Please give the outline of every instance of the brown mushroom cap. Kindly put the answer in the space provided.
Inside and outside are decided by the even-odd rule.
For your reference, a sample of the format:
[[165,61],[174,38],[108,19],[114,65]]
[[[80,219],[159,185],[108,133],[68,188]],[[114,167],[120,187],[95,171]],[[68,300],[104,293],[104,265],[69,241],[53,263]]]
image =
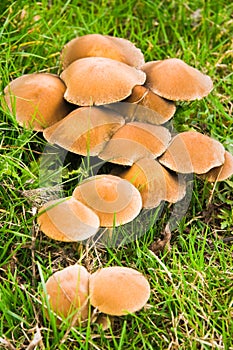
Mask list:
[[77,241],[81,241],[87,239],[92,236],[98,231],[100,222],[98,216],[91,210],[82,203],[78,201],[75,198],[71,197],[70,198],[53,200],[48,202],[44,205],[42,207],[39,212],[38,223],[42,232],[51,238],[57,240],[66,242]]
[[134,269],[125,267],[111,267],[103,268],[91,274],[89,283],[90,297],[90,303],[100,311],[107,314],[119,316],[138,311],[145,305],[149,298],[150,294],[150,286],[146,278],[141,273]]
[[163,155],[159,158],[159,162],[168,168],[179,173],[191,173],[202,174],[207,172],[214,167],[222,165],[224,162],[224,158],[225,150],[222,144],[210,137],[194,131],[188,131],[176,135],[172,140],[169,146]]
[[103,148],[106,143],[119,128],[125,124],[125,119],[115,112],[108,109],[104,109],[100,107],[82,107],[73,111],[59,122],[44,130],[43,134],[46,140],[51,143],[54,143],[72,152],[86,156],[88,154],[92,156],[97,155]]
[[213,83],[210,77],[202,73],[198,70],[190,66],[180,59],[173,58],[163,60],[147,62],[140,68],[146,73],[147,77],[145,85],[158,95],[172,101],[179,101],[177,100],[189,101],[202,98],[208,95],[213,88]]
[[[82,266],[75,264],[76,265],[69,266],[60,271],[55,272],[52,276],[50,276],[45,285],[51,310],[55,313],[62,318],[66,318],[70,316],[71,318],[69,321],[75,320],[75,325],[79,325],[83,321],[87,319],[88,315],[88,309],[89,281],[89,277],[90,275],[86,269]],[[49,314],[50,313],[46,312],[47,317],[49,320]]]
[[207,173],[199,175],[203,178],[206,179],[210,182],[220,181],[224,181],[225,180],[233,175],[233,155],[227,151],[225,151],[224,160],[224,161],[223,165],[213,168],[209,171]]
[[147,158],[142,158],[130,167],[130,169],[123,171],[119,176],[131,182],[139,191],[142,197],[143,207],[148,209],[157,207],[161,201],[165,200],[171,203],[175,203],[183,198],[186,192],[186,187],[184,182],[182,178],[175,174],[173,174],[163,167],[158,161]]
[[108,36],[109,35],[93,34],[89,34],[83,36],[77,37],[73,39],[66,44],[62,50],[61,57],[62,65],[64,69],[74,61],[81,58],[90,57],[103,57],[113,59],[122,62],[131,66],[138,67],[145,63],[143,54],[140,49],[136,48],[134,44],[126,39]]
[[113,136],[99,155],[100,158],[110,162],[125,165],[131,165],[138,160],[145,157],[149,158],[153,158],[157,157],[163,153],[168,146],[171,136],[167,128],[160,126],[137,122],[132,122],[125,125],[119,129]]
[[57,75],[46,73],[32,73],[34,74],[23,75],[10,82],[4,90],[5,95],[4,98],[7,105],[11,112],[16,115],[16,118],[20,125],[30,128],[37,131],[42,131],[44,128],[49,126],[60,120],[71,111],[71,107],[64,98],[64,94],[66,89],[65,85],[61,79]]
[[67,89],[64,96],[67,101],[81,106],[100,105],[116,102],[124,99],[130,95],[134,86],[137,85],[141,85],[145,82],[146,76],[143,72],[125,64],[108,58],[96,57],[90,57],[77,60],[70,64],[61,74],[61,78],[67,86]]
[[139,213],[142,207],[142,200],[139,191],[129,182],[116,176],[108,175],[99,175],[88,178],[78,186],[75,189],[73,193],[74,198],[80,201],[90,208],[99,216],[100,222],[100,226],[105,227],[114,227],[125,224],[133,220]]
[[[144,118],[146,122],[146,114],[149,113],[145,110],[147,109],[155,111],[154,116],[148,121],[154,124],[163,124],[172,118],[176,110],[176,106],[174,102],[163,98],[154,93],[148,89],[144,86],[137,85],[133,89],[132,94],[124,101],[130,103],[134,103],[146,107],[141,111]],[[135,112],[136,120],[137,118],[137,113]]]

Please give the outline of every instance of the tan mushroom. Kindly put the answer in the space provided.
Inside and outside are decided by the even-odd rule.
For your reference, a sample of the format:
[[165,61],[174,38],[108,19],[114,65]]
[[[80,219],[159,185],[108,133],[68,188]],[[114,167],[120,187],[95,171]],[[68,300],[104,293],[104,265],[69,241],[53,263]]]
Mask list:
[[62,49],[61,58],[62,65],[64,69],[73,62],[78,59],[89,57],[103,57],[113,59],[122,62],[131,66],[138,67],[145,63],[143,54],[140,49],[136,47],[133,43],[125,39],[121,38],[114,37],[106,35],[96,34],[89,34],[83,36],[77,37],[68,42]]
[[93,156],[98,154],[103,148],[107,142],[112,136],[125,122],[124,118],[115,112],[108,109],[104,109],[100,107],[96,107],[84,107],[76,109],[59,122],[44,130],[43,135],[48,142],[57,144],[67,150],[84,156],[89,155]]
[[5,95],[4,98],[7,105],[11,113],[15,114],[16,118],[20,125],[38,131],[42,131],[44,128],[49,126],[60,120],[64,117],[71,111],[71,107],[64,98],[64,94],[66,89],[64,82],[59,77],[59,76],[47,73],[32,73],[34,74],[23,75],[13,80],[4,90]]
[[101,159],[114,163],[125,165],[131,165],[135,162],[144,157],[149,158],[155,158],[161,155],[166,149],[169,143],[171,136],[167,128],[160,126],[137,122],[134,122],[126,124],[116,132],[99,155]]
[[[129,103],[133,103],[146,107],[141,111],[135,111],[135,120],[139,120],[138,114],[141,112],[140,121],[147,121],[154,124],[163,124],[172,118],[176,110],[176,106],[174,102],[163,98],[154,93],[150,90],[144,86],[137,85],[133,89],[132,94],[124,101]],[[149,113],[147,109],[154,111],[154,116],[151,112],[150,115],[154,117],[151,117],[148,121],[147,116]]]
[[175,58],[171,58],[163,60],[147,62],[140,68],[146,73],[147,77],[145,85],[155,93],[160,96],[173,101],[189,101],[202,98],[208,95],[213,88],[213,83],[210,77],[202,73],[198,70],[190,66],[182,60]]
[[169,146],[163,155],[159,158],[159,162],[168,168],[179,173],[191,173],[202,174],[207,172],[211,169],[218,166],[222,165],[224,163],[224,159],[225,149],[221,143],[206,135],[193,131],[188,131],[176,135],[172,140]]
[[177,202],[184,197],[186,192],[186,188],[185,183],[182,176],[179,176],[170,172],[160,164],[157,160],[146,158],[142,158],[134,164],[127,170],[121,172],[119,176],[131,182],[139,191],[142,197],[143,207],[148,209],[157,207],[161,202],[165,200],[171,203]]
[[76,241],[80,241],[85,240],[94,235],[98,231],[100,222],[98,216],[90,209],[82,203],[77,200],[73,197],[69,197],[71,198],[59,199],[50,201],[43,205],[39,212],[38,221],[41,231],[49,237],[56,240],[67,242]]
[[[90,275],[85,267],[75,264],[76,265],[69,266],[60,271],[55,272],[52,276],[50,276],[45,285],[46,292],[48,299],[49,304],[51,311],[61,318],[66,319],[73,325],[80,325],[82,321],[86,321],[88,317],[89,303],[89,279]],[[48,319],[50,318],[48,310],[46,311],[46,315]],[[61,323],[58,317],[57,324]]]
[[225,151],[224,160],[224,161],[223,165],[211,169],[211,170],[204,174],[200,175],[202,178],[206,179],[210,182],[221,181],[223,181],[227,179],[233,175],[233,155],[227,151]]
[[115,266],[116,267],[109,267],[103,268],[90,275],[89,289],[90,287],[90,302],[92,306],[96,307],[99,311],[110,315],[114,315],[118,316],[125,315],[128,313],[133,313],[140,310],[148,301],[150,294],[150,286],[146,278],[141,273],[136,270],[131,268]]
[[65,82],[67,89],[64,96],[67,101],[81,106],[100,105],[116,102],[124,99],[130,95],[134,86],[137,85],[141,85],[145,82],[146,76],[142,71],[127,65],[124,63],[107,58],[97,57],[89,57],[77,60],[70,64],[61,74],[61,79]]
[[85,180],[79,185],[75,189],[73,193],[74,198],[82,202],[97,214],[100,220],[100,226],[105,227],[116,227],[127,223],[131,221],[140,213],[142,206],[142,200],[139,191],[128,181],[112,175],[96,175]]

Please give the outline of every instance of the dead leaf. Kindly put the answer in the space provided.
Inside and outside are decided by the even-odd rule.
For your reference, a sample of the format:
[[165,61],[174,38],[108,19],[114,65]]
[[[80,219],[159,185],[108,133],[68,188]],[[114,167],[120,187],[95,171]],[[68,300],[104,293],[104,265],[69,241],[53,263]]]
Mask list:
[[162,234],[164,238],[162,239],[158,239],[154,242],[153,242],[149,248],[153,253],[157,255],[161,252],[163,252],[166,248],[166,250],[170,251],[171,247],[170,248],[171,233],[170,228],[168,223],[162,233]]

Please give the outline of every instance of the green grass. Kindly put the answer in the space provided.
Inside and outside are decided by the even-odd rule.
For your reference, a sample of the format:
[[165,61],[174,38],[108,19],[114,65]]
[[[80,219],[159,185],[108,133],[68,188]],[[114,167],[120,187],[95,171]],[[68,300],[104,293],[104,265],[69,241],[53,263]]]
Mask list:
[[[122,247],[88,249],[86,245],[61,243],[51,240],[39,231],[33,214],[39,200],[34,194],[40,183],[40,157],[46,144],[41,136],[18,126],[13,116],[0,109],[1,148],[0,153],[0,335],[0,349],[26,349],[39,328],[42,340],[37,349],[185,349],[233,349],[232,335],[233,331],[233,249],[231,240],[233,227],[233,185],[232,178],[214,186],[195,178],[191,202],[187,213],[173,232],[171,249],[156,256],[149,249],[155,238],[160,236],[170,212],[165,207],[159,221],[137,240]],[[3,1],[0,5],[0,82],[2,91],[9,81],[25,73],[40,72],[61,72],[59,61],[60,50],[65,43],[76,36],[91,33],[101,33],[127,38],[136,44],[143,51],[146,61],[175,57],[180,58],[211,76],[214,82],[214,90],[206,99],[189,103],[180,103],[174,119],[175,128],[179,131],[193,129],[209,135],[220,141],[233,154],[232,81],[232,42],[233,24],[232,20],[233,6],[231,1],[218,0],[214,1],[157,1],[66,1]],[[146,308],[133,315],[111,318],[111,327],[105,330],[97,323],[70,329],[68,334],[65,322],[57,329],[53,320],[47,322],[43,306],[45,301],[42,295],[44,282],[52,272],[79,261],[91,272],[102,266],[121,265],[136,268],[148,277],[151,287],[151,296]],[[62,173],[66,193],[70,195],[70,189],[83,173],[68,157]],[[47,175],[51,185],[54,168]]]

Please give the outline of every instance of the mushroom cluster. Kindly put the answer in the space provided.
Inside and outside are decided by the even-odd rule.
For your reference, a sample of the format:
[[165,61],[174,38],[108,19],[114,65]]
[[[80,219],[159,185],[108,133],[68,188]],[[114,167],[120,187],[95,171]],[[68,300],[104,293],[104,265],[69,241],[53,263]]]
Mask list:
[[142,201],[140,193],[135,186],[128,181],[119,177],[108,174],[106,175],[98,175],[88,178],[75,188],[71,197],[49,201],[40,209],[39,213],[38,222],[42,231],[51,238],[65,242],[86,240],[97,233],[100,227],[115,227],[126,224],[134,219],[140,212],[142,208]]
[[37,131],[42,131],[45,139],[52,144],[56,144],[69,151],[84,156],[97,156],[101,159],[114,165],[111,174],[99,175],[88,178],[76,187],[71,197],[48,202],[41,208],[38,222],[42,231],[49,237],[63,241],[79,241],[87,239],[97,233],[100,227],[115,227],[129,222],[139,215],[142,208],[148,209],[157,207],[163,200],[173,204],[185,197],[186,187],[183,175],[192,173],[197,174],[209,181],[219,181],[224,180],[233,174],[233,156],[225,150],[221,143],[206,135],[192,131],[172,135],[165,124],[174,116],[176,109],[176,101],[192,101],[207,96],[214,87],[211,78],[177,58],[146,62],[140,49],[128,40],[99,34],[90,34],[73,39],[64,46],[61,52],[62,71],[60,75],[45,73],[35,73],[22,76],[12,81],[4,90],[4,108],[8,108],[14,113],[19,124]]
[[[49,305],[49,309],[62,319],[68,319],[71,324],[78,325],[87,320],[91,305],[102,313],[115,316],[121,316],[129,313],[133,313],[142,309],[147,302],[150,296],[150,286],[147,280],[141,273],[134,269],[126,267],[116,266],[102,268],[91,274],[81,265],[76,264],[67,267],[62,270],[55,272],[47,281],[45,285],[45,290]],[[46,315],[48,319],[51,318],[47,309]],[[59,317],[56,321],[60,322]]]

